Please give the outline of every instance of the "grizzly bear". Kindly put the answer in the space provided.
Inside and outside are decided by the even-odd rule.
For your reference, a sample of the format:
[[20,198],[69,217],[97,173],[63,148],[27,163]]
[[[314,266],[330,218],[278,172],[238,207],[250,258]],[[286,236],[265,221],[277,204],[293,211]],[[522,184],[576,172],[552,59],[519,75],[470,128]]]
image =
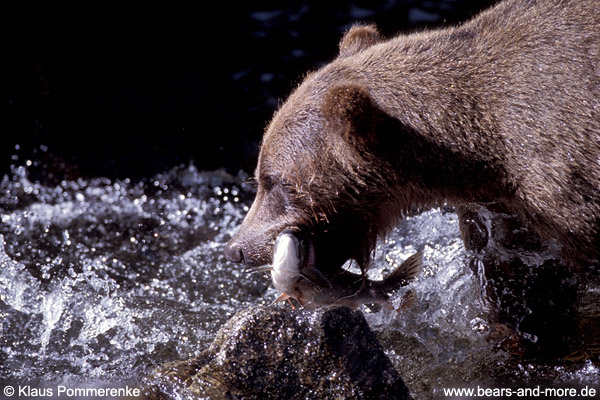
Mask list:
[[[547,324],[548,315],[569,314],[573,307],[571,278],[597,265],[600,254],[600,2],[593,0],[505,0],[460,26],[402,35],[385,41],[374,26],[354,26],[342,37],[337,58],[317,71],[310,73],[274,115],[264,136],[255,175],[258,186],[257,196],[243,223],[225,251],[228,260],[255,266],[270,263],[274,240],[282,230],[295,230],[314,245],[316,267],[328,276],[352,258],[365,270],[376,241],[408,213],[446,203],[457,208],[466,247],[476,252],[484,248],[489,238],[483,235],[479,210],[485,209],[508,218],[492,221],[517,234],[503,236],[509,246],[519,246],[526,251],[552,242],[558,249],[557,259],[533,269],[517,260],[493,260],[489,255],[484,259],[485,274],[493,283],[490,296],[503,297],[503,285],[516,284],[519,298],[524,292],[526,314],[536,314],[537,336],[565,324]],[[522,317],[510,321],[512,296],[498,301],[508,323],[523,323]],[[554,292],[570,300],[559,302],[549,299]]]

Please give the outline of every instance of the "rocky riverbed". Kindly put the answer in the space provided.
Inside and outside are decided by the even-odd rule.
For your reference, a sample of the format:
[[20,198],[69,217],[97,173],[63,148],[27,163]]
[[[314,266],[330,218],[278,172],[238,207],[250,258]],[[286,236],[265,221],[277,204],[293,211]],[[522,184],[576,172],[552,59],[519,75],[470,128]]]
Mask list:
[[361,312],[344,307],[321,310],[317,312],[292,311],[276,306],[256,306],[247,309],[237,314],[220,329],[210,347],[199,356],[191,360],[174,362],[161,366],[146,378],[150,399],[199,398],[223,399],[232,398],[255,399],[324,399],[329,398],[352,399],[410,399],[408,391]]

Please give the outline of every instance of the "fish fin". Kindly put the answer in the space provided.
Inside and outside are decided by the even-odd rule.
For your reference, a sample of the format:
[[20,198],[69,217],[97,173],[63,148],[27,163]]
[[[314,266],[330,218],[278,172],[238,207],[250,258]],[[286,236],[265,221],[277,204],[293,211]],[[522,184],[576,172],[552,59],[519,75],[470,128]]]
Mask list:
[[304,268],[300,273],[301,276],[320,288],[331,288],[332,286],[330,282],[320,271],[315,268]]
[[291,296],[284,294],[286,293],[282,293],[274,300],[272,304],[273,304],[285,301],[289,299],[290,297]]
[[303,308],[305,308],[306,304],[302,299],[302,298],[299,297],[297,298],[296,299]]
[[416,301],[416,298],[414,293],[412,290],[408,290],[406,294],[402,297],[399,307],[396,311],[401,311],[413,307]]
[[385,301],[387,302],[383,303],[382,308],[383,308],[385,312],[390,313],[394,312],[398,312],[400,310],[395,309],[393,305],[390,301]]
[[291,299],[289,296],[287,300],[288,302],[292,308],[293,309],[295,310],[296,308],[291,300]]
[[409,281],[413,279],[420,273],[423,261],[423,256],[421,252],[420,252],[413,255],[407,259],[394,271],[383,281],[386,285],[399,283],[402,286],[406,285]]
[[273,269],[272,265],[265,265],[258,267],[254,268],[250,268],[245,271],[245,272],[249,273],[266,272],[273,270]]

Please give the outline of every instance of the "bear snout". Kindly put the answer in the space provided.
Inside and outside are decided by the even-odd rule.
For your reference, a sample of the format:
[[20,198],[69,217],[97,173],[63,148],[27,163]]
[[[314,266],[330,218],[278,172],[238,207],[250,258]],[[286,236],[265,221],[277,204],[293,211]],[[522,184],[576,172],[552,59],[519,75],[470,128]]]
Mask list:
[[226,259],[230,262],[237,263],[244,263],[246,258],[243,250],[240,244],[232,239],[232,240],[227,243],[225,251],[225,255]]
[[228,261],[235,263],[240,263],[250,267],[257,267],[271,263],[272,247],[275,239],[275,235],[269,231],[255,231],[247,232],[243,226],[238,232],[227,244],[225,250],[225,256]]

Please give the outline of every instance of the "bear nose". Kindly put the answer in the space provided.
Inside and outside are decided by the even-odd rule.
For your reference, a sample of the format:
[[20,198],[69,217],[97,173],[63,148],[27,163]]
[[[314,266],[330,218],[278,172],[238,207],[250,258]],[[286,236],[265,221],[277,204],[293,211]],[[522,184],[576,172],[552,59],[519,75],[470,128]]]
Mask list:
[[242,263],[244,260],[244,254],[242,249],[240,245],[234,241],[230,241],[227,245],[226,247],[225,254],[226,259],[231,262],[238,263]]

